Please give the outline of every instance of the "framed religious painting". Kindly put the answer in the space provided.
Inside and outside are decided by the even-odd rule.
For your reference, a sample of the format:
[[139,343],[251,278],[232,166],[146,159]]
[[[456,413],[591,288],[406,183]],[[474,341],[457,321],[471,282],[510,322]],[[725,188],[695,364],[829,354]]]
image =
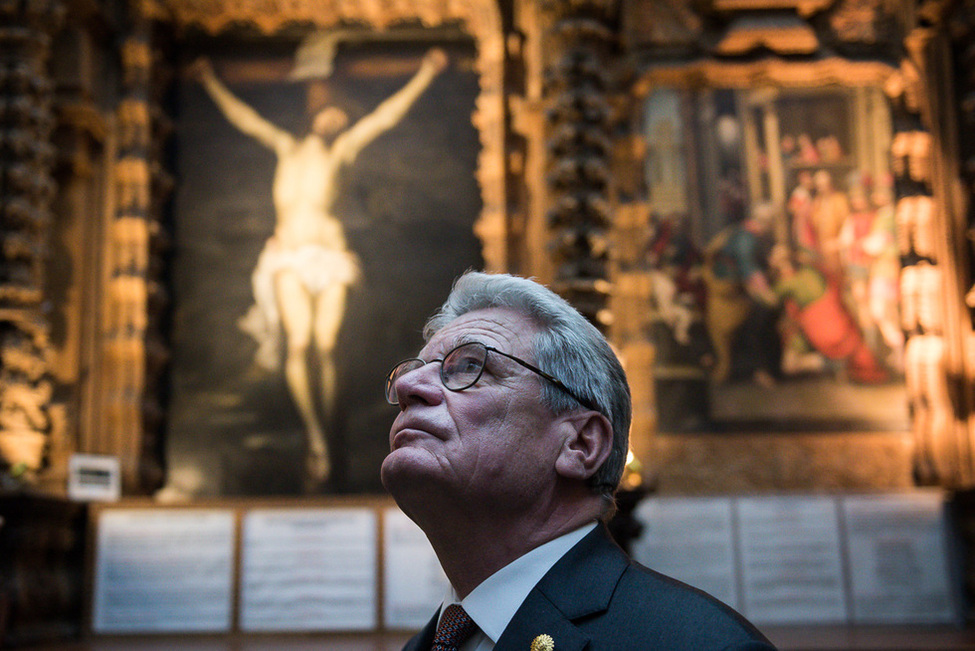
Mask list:
[[813,88],[657,88],[644,99],[642,127],[649,146],[644,171],[651,215],[650,232],[643,261],[653,287],[651,330],[656,352],[653,370],[659,429],[663,432],[762,432],[903,431],[910,427],[904,376],[905,339],[901,324],[899,291],[901,260],[896,231],[895,189],[888,163],[891,144],[891,120],[886,98],[879,88],[828,86]]
[[173,204],[173,352],[167,440],[168,491],[196,496],[380,491],[378,468],[388,449],[388,429],[393,413],[381,390],[386,369],[419,350],[423,323],[447,293],[453,278],[466,269],[483,267],[482,244],[473,230],[483,206],[476,173],[481,143],[472,119],[480,88],[475,41],[458,30],[391,30],[380,35],[364,29],[332,29],[260,35],[239,33],[184,38],[174,92],[176,127],[172,145],[176,186]]

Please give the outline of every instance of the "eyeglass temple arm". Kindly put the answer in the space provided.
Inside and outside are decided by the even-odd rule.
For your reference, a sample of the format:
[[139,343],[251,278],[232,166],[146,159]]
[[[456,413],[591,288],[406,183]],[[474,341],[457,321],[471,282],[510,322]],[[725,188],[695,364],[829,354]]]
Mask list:
[[602,411],[590,401],[579,396],[561,381],[555,377],[525,361],[496,349],[490,348],[491,351],[501,355],[512,360],[526,368],[536,373],[556,386],[565,392],[571,397],[584,406],[595,411]]

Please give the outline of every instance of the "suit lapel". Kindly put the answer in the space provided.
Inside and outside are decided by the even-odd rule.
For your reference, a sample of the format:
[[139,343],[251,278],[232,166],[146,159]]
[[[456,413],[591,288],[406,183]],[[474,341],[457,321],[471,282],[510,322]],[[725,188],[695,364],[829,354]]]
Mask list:
[[556,651],[581,651],[589,645],[589,637],[581,631],[539,591],[535,590],[528,596],[503,633],[495,646],[495,651],[532,651],[532,642],[538,635],[547,634],[553,638]]
[[495,651],[530,651],[532,642],[538,635],[547,634],[554,638],[556,651],[579,651],[589,644],[590,637],[572,623],[579,618],[606,610],[619,579],[628,564],[624,552],[611,540],[604,526],[600,525],[574,547],[548,572],[531,592],[514,616],[495,647]]
[[424,628],[408,641],[402,651],[426,651],[431,648],[434,637],[439,616],[439,609]]

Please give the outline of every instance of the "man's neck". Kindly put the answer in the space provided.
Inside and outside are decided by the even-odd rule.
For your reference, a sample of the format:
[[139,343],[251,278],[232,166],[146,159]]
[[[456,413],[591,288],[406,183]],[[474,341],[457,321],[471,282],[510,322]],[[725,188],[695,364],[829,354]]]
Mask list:
[[[479,519],[463,513],[456,518],[438,518],[436,523],[419,522],[429,539],[448,579],[460,598],[464,598],[484,580],[513,561],[539,546],[598,519],[600,502],[597,498],[593,503],[577,505],[572,508],[559,509],[545,518],[530,518],[506,520],[495,517]],[[451,522],[449,527],[440,526],[440,522]]]

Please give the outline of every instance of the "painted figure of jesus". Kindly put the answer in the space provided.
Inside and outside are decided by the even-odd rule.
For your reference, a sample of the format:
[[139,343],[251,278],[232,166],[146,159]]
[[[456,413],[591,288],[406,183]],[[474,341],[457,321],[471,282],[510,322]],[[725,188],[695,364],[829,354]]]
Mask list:
[[[314,116],[310,133],[301,139],[273,124],[233,94],[216,75],[209,60],[200,58],[190,69],[230,124],[274,152],[277,160],[272,186],[276,222],[274,232],[265,244],[252,276],[255,303],[240,324],[258,342],[257,363],[266,369],[279,370],[282,344],[284,346],[284,373],[288,388],[306,429],[306,487],[312,489],[324,484],[332,473],[325,422],[334,415],[337,396],[334,349],[345,310],[347,290],[359,274],[356,256],[348,248],[343,227],[332,211],[339,193],[339,173],[353,164],[360,152],[380,135],[395,126],[448,63],[446,52],[434,47],[425,54],[418,72],[398,91],[350,127],[344,110],[328,105]],[[321,397],[320,410],[315,394]]]

